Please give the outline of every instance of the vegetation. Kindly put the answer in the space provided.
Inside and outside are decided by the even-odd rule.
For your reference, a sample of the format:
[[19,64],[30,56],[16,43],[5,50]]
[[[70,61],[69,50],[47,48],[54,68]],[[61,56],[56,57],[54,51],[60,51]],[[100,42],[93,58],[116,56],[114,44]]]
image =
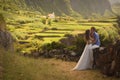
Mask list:
[[[56,58],[48,59],[40,58],[36,59],[29,57],[25,57],[21,56],[21,54],[25,56],[27,55],[31,56],[39,56],[44,54],[44,56],[57,57],[58,59],[57,55],[61,56],[63,60],[74,61],[78,61],[79,57],[84,49],[85,43],[84,38],[83,40],[84,33],[86,29],[90,29],[93,25],[97,30],[100,35],[101,42],[102,46],[107,46],[107,45],[115,42],[120,37],[119,34],[120,34],[119,29],[119,24],[116,23],[117,18],[112,14],[108,11],[104,11],[105,8],[103,3],[102,8],[103,6],[102,10],[100,9],[99,9],[99,5],[97,1],[93,1],[93,3],[90,2],[89,3],[91,4],[86,6],[91,8],[89,10],[82,5],[82,4],[89,0],[83,0],[83,2],[80,6],[81,6],[84,11],[82,12],[79,10],[78,5],[74,5],[79,3],[80,1],[81,0],[76,0],[78,3],[73,4],[73,0],[53,0],[54,2],[50,4],[51,0],[41,0],[43,1],[37,0],[38,1],[30,0],[31,1],[25,0],[0,0],[0,12],[4,15],[0,15],[0,30],[4,31],[9,30],[13,37],[12,39],[12,43],[14,40],[14,45],[16,52],[13,54],[8,54],[11,52],[4,52],[1,47],[0,49],[0,74],[4,74],[3,75],[0,79],[3,78],[3,80],[19,80],[17,79],[24,80],[57,80],[77,80],[82,79],[86,80],[90,79],[93,80],[97,78],[100,80],[104,79],[106,80],[113,79],[118,80],[114,78],[108,78],[104,77],[100,74],[99,74],[98,70],[93,70],[93,72],[89,71],[78,72],[74,72],[68,71],[77,63],[70,62],[66,62],[59,60],[54,59]],[[52,19],[48,17],[48,13],[54,12],[52,11],[55,11],[56,17]],[[9,43],[9,38],[3,38],[6,36],[2,35],[3,40],[0,36],[0,41],[1,39],[5,44]],[[108,15],[109,13],[110,18],[101,16],[100,14]],[[97,9],[93,9],[93,4],[94,3],[95,3],[97,7],[98,5]],[[107,5],[110,11],[109,4],[107,1],[103,2]],[[88,18],[88,14],[90,14],[89,19],[84,19],[84,16]],[[100,11],[95,11],[98,10],[103,11],[102,13],[98,14],[96,14]],[[3,67],[4,69],[3,73],[1,70]],[[55,50],[58,54],[52,52],[55,52]],[[78,75],[82,75],[83,76],[78,76]],[[47,16],[43,16],[43,14],[45,15]],[[62,53],[65,52],[66,54]],[[62,6],[60,5],[63,4]],[[93,12],[95,13],[90,13]],[[72,54],[73,56],[70,55]]]
[[[117,28],[114,27],[113,24],[116,24],[116,19],[112,18],[108,19],[104,19],[104,21],[102,21],[102,18],[97,20],[84,20],[86,19],[80,20],[76,20],[69,17],[64,17],[53,19],[51,21],[49,26],[49,24],[45,24],[46,22],[46,18],[44,18],[40,15],[36,14],[38,13],[33,13],[29,11],[20,11],[20,14],[14,14],[14,16],[13,16],[9,13],[3,12],[8,16],[12,16],[10,17],[6,17],[4,14],[7,25],[7,28],[11,33],[13,37],[17,44],[16,45],[16,51],[20,52],[21,53],[26,53],[30,54],[32,50],[39,50],[39,48],[45,44],[50,44],[52,42],[59,42],[62,38],[66,38],[70,36],[75,36],[79,34],[83,34],[86,29],[90,29],[92,27],[90,26],[95,26],[98,30],[102,39],[102,44],[106,44],[110,42],[114,42],[115,39],[119,37],[120,36],[115,36],[118,35],[118,31]],[[78,46],[74,47],[76,46],[73,45],[78,45],[78,43],[84,42],[82,41],[82,37],[79,36],[79,40],[78,38],[76,42],[75,42],[76,44],[72,45],[66,49],[71,49],[75,51],[80,54],[81,53],[83,48],[84,48],[83,43],[80,45],[83,47]],[[29,15],[24,15],[27,14],[30,13]],[[53,20],[57,20],[57,22],[55,21]],[[79,49],[78,47],[79,47],[81,48]],[[38,16],[33,16],[36,15]],[[52,47],[51,48],[52,50]]]
[[[114,27],[113,24],[116,24],[116,19],[114,18],[105,19],[107,18],[102,18],[95,20],[96,19],[85,20],[87,19],[76,20],[73,18],[68,16],[66,17],[57,17],[54,19],[45,18],[40,14],[36,12],[34,12],[21,10],[19,11],[15,11],[11,12],[3,11],[5,19],[7,24],[7,28],[11,33],[13,37],[17,44],[14,46],[17,46],[16,49],[19,53],[26,53],[31,54],[31,51],[38,50],[42,46],[46,46],[46,44],[52,45],[51,42],[58,42],[59,44],[59,40],[69,37],[69,35],[75,36],[79,34],[83,34],[86,29],[90,29],[91,26],[95,26],[100,34],[102,42],[102,44],[106,45],[107,44],[111,42],[114,42],[116,38],[120,37],[115,35],[118,35],[118,31],[117,28]],[[77,38],[73,45],[64,47],[70,50],[72,50],[78,53],[79,54],[81,54],[83,47],[84,49],[84,44],[85,44],[82,38],[82,35],[81,37],[79,36],[78,40]],[[52,47],[47,46],[47,47],[52,49]],[[78,43],[83,43],[79,45],[78,44]],[[13,13],[14,15],[14,16],[12,15]],[[73,46],[76,45],[78,46]],[[56,20],[58,21],[55,21]]]
[[[82,1],[84,0],[77,0],[75,3],[74,0],[48,0],[43,1],[39,0],[36,1],[32,0],[31,1],[27,0],[1,0],[0,3],[0,7],[1,5],[0,9],[1,9],[5,11],[11,12],[11,11],[18,14],[21,14],[21,11],[19,10],[35,11],[37,13],[46,15],[50,13],[55,12],[55,14],[59,15],[59,16],[63,15],[61,16],[67,16],[67,15],[75,17],[81,16],[82,14],[82,17],[88,17],[92,16],[92,13],[96,13],[96,14],[100,15],[104,14],[106,9],[110,11],[111,12],[110,4],[108,0],[104,1],[105,0],[98,1],[100,0],[95,1],[97,0],[88,1],[90,0]],[[27,15],[26,13],[25,15]],[[62,4],[64,5],[61,5]],[[15,11],[17,12],[14,12]]]
[[120,10],[119,12],[120,7],[120,3],[118,2],[114,4],[113,3],[112,8],[113,10],[116,15],[120,16]]
[[[24,80],[47,80],[45,79],[50,80],[75,80],[73,79],[77,80],[81,79],[86,80],[90,79],[94,80],[98,79],[96,80],[119,80],[119,78],[110,77],[106,77],[102,75],[99,71],[100,70],[94,70],[78,71],[70,71],[75,65],[77,63],[71,62],[65,62],[60,60],[52,59],[45,59],[43,58],[35,59],[21,56],[17,54],[9,54],[9,52],[5,52],[2,50],[0,50],[1,54],[0,52],[0,57],[2,57],[0,61],[2,60],[3,72],[5,72],[1,74],[3,74],[3,77],[0,77],[1,80],[19,80],[17,79]],[[1,73],[1,69],[0,67],[0,71]],[[1,67],[1,63],[0,65]]]

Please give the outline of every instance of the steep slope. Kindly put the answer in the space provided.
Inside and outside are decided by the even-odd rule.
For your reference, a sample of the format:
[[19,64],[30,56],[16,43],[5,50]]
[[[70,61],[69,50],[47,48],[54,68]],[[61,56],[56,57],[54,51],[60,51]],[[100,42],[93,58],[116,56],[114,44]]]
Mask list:
[[107,10],[111,11],[111,7],[109,1],[107,0],[79,0],[73,1],[75,0],[69,0],[71,1],[71,5],[73,10],[78,12],[79,13],[83,15],[89,16],[93,14],[91,13],[97,13],[103,15],[106,10]]
[[120,17],[120,0],[109,0],[111,4],[112,10],[115,15],[119,15]]
[[38,11],[42,13],[40,14],[46,14],[50,13],[55,12],[56,15],[72,15],[81,14],[83,16],[91,16],[93,12],[94,13],[95,13],[103,15],[106,10],[110,10],[108,11],[112,12],[111,9],[110,2],[107,0],[0,0],[0,3],[1,9],[6,10],[10,10],[8,11],[14,10],[18,10],[22,9],[27,10]]
[[116,4],[112,4],[112,9],[115,14],[120,16],[120,3],[114,3]]
[[120,3],[120,0],[109,0],[111,4]]
[[45,13],[55,12],[57,15],[60,15],[64,13],[65,14],[70,14],[70,10],[71,12],[68,1],[64,0],[35,0],[37,1],[31,0],[25,0],[25,4],[30,8],[34,10],[37,10],[44,14]]

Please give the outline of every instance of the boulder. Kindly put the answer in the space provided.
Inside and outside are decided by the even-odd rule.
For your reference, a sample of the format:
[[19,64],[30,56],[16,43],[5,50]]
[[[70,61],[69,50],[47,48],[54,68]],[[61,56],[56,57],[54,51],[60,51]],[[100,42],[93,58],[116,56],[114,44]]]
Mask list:
[[120,40],[119,40],[115,43],[117,44],[112,45],[108,45],[110,46],[103,48],[105,49],[100,50],[100,48],[98,48],[94,50],[93,49],[93,54],[97,54],[97,56],[94,56],[95,64],[99,69],[100,67],[101,72],[106,75],[109,76],[113,76],[114,75],[118,77],[120,77]]

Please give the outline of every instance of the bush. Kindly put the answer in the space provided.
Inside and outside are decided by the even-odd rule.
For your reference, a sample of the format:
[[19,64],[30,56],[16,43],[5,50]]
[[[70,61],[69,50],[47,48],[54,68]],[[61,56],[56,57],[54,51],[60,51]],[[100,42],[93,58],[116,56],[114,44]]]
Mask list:
[[47,43],[41,46],[41,48],[44,52],[44,50],[47,51],[45,50],[49,51],[55,49],[61,49],[65,48],[65,45],[59,42],[53,42],[51,43]]
[[46,19],[44,17],[42,20],[43,25],[44,24],[46,24]]
[[17,21],[21,24],[25,24],[25,21],[19,20],[21,21]]
[[42,23],[47,25],[51,25],[51,19],[47,18],[43,18],[42,21]]
[[76,37],[76,42],[75,40],[76,49],[76,53],[79,55],[81,55],[83,51],[86,44],[86,42],[84,40],[83,35],[79,35],[77,36]]
[[68,46],[66,49],[69,51],[75,51],[76,49],[76,45],[70,45],[72,46]]
[[115,42],[119,37],[118,29],[117,29],[113,26],[111,27],[104,27],[100,29],[99,28],[98,34],[99,32],[101,42],[101,46],[105,46]]
[[48,21],[48,25],[52,26],[51,25],[51,19],[46,20]]
[[74,36],[76,35],[73,36],[72,34],[66,34],[65,36],[66,38],[59,40],[66,45],[66,49],[72,51],[70,50],[75,51],[78,55],[82,55],[81,54],[84,48],[86,43],[83,38],[84,35],[80,35],[82,34],[78,35]]
[[51,28],[51,30],[59,30],[56,28]]
[[38,48],[39,48],[42,42],[41,41],[36,39],[36,40],[31,41],[31,43],[30,44],[35,47]]
[[17,31],[17,30],[12,33],[12,34],[16,40],[26,40],[27,38],[27,34],[21,31]]
[[69,33],[68,33],[63,36],[65,37],[73,37],[73,35]]
[[58,21],[60,20],[57,19],[53,20],[53,22],[60,22]]

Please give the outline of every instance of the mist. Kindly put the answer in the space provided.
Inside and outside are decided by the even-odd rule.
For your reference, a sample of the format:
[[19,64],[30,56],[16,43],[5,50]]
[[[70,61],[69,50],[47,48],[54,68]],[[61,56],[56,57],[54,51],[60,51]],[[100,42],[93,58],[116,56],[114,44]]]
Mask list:
[[109,0],[111,4],[118,3],[119,2],[120,4],[120,0]]

